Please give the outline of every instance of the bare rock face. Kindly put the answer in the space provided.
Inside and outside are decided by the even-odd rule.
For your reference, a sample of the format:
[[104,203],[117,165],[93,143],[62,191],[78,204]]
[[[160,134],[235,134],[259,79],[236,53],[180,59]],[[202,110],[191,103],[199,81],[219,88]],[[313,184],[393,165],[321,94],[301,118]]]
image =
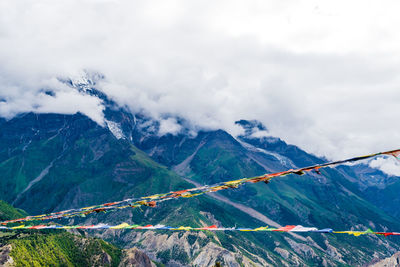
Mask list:
[[131,267],[129,266],[136,267],[156,267],[156,266],[150,259],[146,254],[136,248],[132,248],[124,251],[123,257],[119,265],[119,267]]
[[6,245],[2,247],[0,247],[0,266],[9,267],[15,266],[14,261],[10,256],[11,250],[12,250],[12,246],[10,245]]
[[[252,260],[244,255],[239,249],[235,247],[234,251],[230,251],[213,242],[210,242],[205,234],[201,232],[195,234],[187,232],[183,233],[174,233],[170,235],[164,234],[157,234],[150,231],[143,233],[132,233],[125,237],[129,239],[132,245],[136,244],[140,244],[144,252],[151,258],[156,261],[161,261],[164,257],[170,259],[164,263],[168,266],[196,266],[203,267],[213,266],[216,262],[220,262],[224,266],[234,267],[245,266],[270,266],[265,260],[247,251],[256,261]],[[172,255],[178,255],[179,261],[172,259]],[[130,265],[121,265],[124,266],[132,266]]]
[[373,267],[400,267],[400,252],[398,252],[396,253],[390,257],[382,260],[378,262],[368,266]]
[[110,255],[103,251],[103,252],[99,254],[92,257],[91,260],[93,266],[107,266],[111,265],[112,259]]

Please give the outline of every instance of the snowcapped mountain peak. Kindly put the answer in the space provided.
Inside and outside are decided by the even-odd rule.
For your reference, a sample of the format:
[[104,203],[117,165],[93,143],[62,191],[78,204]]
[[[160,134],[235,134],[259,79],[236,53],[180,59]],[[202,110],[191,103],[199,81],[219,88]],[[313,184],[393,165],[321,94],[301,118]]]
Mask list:
[[88,71],[89,70],[84,70],[79,74],[71,77],[65,78],[59,78],[58,80],[63,83],[75,88],[82,92],[87,92],[91,93],[91,91],[97,91],[94,87],[98,82],[105,79],[104,75],[98,72]]

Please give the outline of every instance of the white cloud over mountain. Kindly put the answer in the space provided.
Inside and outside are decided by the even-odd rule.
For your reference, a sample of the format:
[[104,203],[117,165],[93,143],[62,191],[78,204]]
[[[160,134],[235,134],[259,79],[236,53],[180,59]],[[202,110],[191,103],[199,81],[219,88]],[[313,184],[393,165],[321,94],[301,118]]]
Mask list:
[[[398,70],[400,66],[400,32],[396,29],[400,22],[398,1],[269,1],[230,1],[226,0],[208,1],[125,1],[119,0],[99,1],[85,0],[53,1],[49,0],[23,1],[4,0],[0,2],[0,115],[7,117],[26,111],[73,113],[80,111],[102,124],[102,105],[96,98],[78,93],[56,81],[55,77],[76,76],[84,69],[92,69],[105,74],[107,80],[100,84],[101,89],[119,103],[127,105],[133,110],[144,110],[156,118],[166,113],[179,115],[202,127],[223,128],[235,133],[234,121],[240,119],[256,119],[268,126],[270,133],[313,153],[333,159],[400,147],[400,126],[397,122],[400,95]],[[172,121],[164,121],[165,131],[176,128]],[[57,92],[55,97],[44,94],[47,87]]]

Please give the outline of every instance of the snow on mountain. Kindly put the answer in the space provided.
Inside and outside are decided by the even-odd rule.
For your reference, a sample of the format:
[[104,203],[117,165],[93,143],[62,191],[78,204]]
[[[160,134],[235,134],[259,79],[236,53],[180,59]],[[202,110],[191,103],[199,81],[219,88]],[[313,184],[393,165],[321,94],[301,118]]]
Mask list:
[[114,136],[118,139],[124,139],[127,137],[124,134],[120,124],[113,121],[105,120],[106,124],[108,128]]
[[277,153],[272,152],[261,148],[256,147],[250,144],[239,139],[236,139],[243,147],[250,151],[255,152],[261,153],[272,156],[277,159],[280,163],[282,165],[288,168],[297,168],[297,166],[288,158]]

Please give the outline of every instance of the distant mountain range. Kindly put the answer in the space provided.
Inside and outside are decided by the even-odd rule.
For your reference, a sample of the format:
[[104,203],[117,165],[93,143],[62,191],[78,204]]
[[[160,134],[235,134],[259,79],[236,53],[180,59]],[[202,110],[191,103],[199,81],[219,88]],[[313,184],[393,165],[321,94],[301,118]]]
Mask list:
[[[124,199],[128,197],[145,195],[192,187],[196,184],[208,184],[320,163],[325,161],[275,137],[269,136],[267,128],[257,121],[243,120],[235,122],[245,130],[243,135],[235,137],[223,130],[193,130],[193,125],[181,118],[174,117],[181,130],[177,133],[159,134],[160,122],[144,114],[133,114],[128,108],[120,106],[96,88],[97,81],[104,77],[100,74],[90,74],[78,80],[60,79],[68,86],[101,99],[104,105],[105,127],[100,126],[84,115],[42,114],[26,113],[9,120],[0,119],[0,199],[31,214],[36,214]],[[199,226],[204,225],[243,226],[254,227],[268,224],[273,226],[293,224],[322,228],[349,229],[400,230],[399,195],[400,183],[396,178],[363,164],[343,166],[301,176],[293,175],[276,179],[267,184],[254,184],[202,197],[165,202],[155,208],[127,210],[72,219],[74,223],[119,222]],[[154,260],[170,266],[210,266],[219,261],[227,266],[307,265],[359,265],[390,256],[400,249],[400,239],[371,236],[359,237],[315,234],[299,235],[276,233],[173,233],[120,231],[108,230],[89,234],[102,238],[121,248],[137,247]]]

